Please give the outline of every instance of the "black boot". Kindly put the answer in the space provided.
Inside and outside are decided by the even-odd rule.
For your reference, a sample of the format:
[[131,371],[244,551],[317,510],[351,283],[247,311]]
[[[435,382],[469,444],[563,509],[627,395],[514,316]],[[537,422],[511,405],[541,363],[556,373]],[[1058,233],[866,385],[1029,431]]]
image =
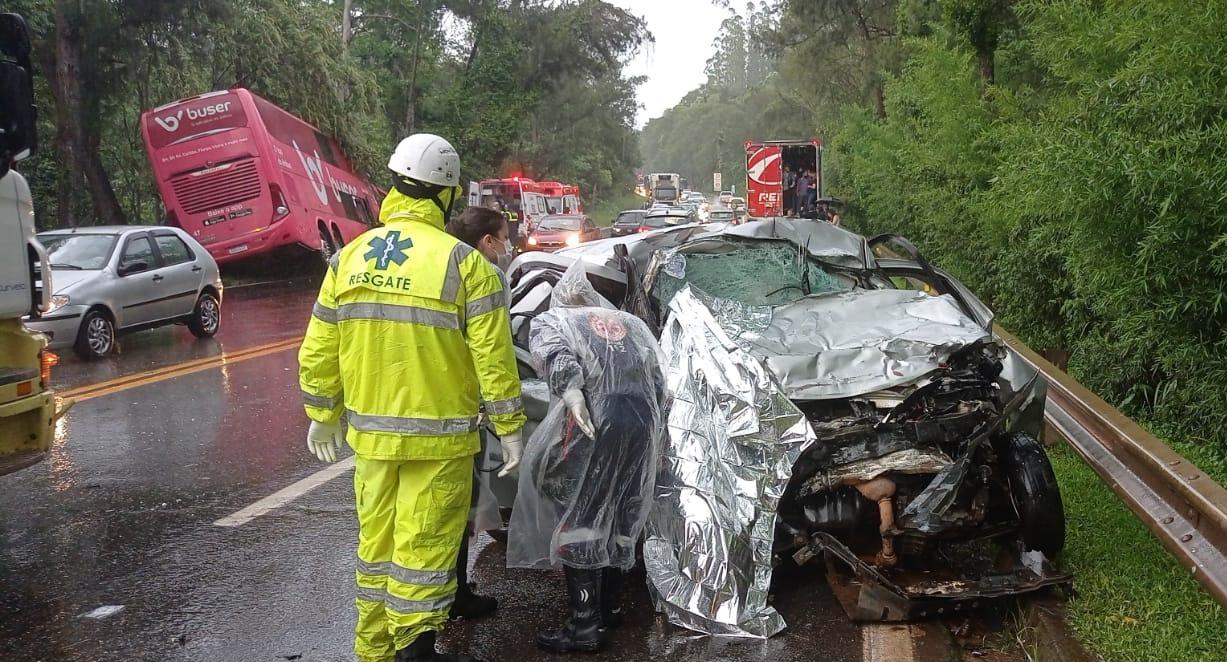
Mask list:
[[612,567],[602,568],[601,605],[602,625],[607,628],[618,628],[624,623],[621,601],[622,581],[623,573],[620,568]]
[[427,631],[419,636],[407,647],[396,652],[395,662],[482,662],[476,658],[466,655],[440,653],[435,650],[436,631]]
[[497,607],[497,602],[495,598],[476,594],[467,580],[468,550],[468,533],[467,531],[461,543],[456,565],[457,583],[457,593],[449,614],[449,620],[454,620],[459,618],[474,619],[485,617],[493,613]]
[[561,629],[543,631],[538,634],[537,641],[539,647],[548,651],[558,653],[581,652],[597,652],[603,648],[605,641],[600,609],[601,571],[576,569],[564,566],[564,571],[571,611],[571,615]]

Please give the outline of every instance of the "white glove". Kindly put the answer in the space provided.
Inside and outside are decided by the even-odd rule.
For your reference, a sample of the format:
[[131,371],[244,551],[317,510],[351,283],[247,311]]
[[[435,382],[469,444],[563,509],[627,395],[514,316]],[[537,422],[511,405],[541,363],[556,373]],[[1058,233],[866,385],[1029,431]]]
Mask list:
[[343,440],[342,428],[340,423],[323,423],[312,421],[309,428],[307,438],[308,449],[321,461],[331,463],[336,461],[337,453]]
[[562,398],[573,418],[582,431],[590,438],[595,439],[595,430],[590,413],[583,394],[581,390],[577,389],[570,389],[563,393]]
[[504,460],[502,469],[497,473],[498,477],[504,477],[508,475],[519,466],[521,459],[523,447],[522,436],[522,430],[517,430],[502,436],[500,439]]

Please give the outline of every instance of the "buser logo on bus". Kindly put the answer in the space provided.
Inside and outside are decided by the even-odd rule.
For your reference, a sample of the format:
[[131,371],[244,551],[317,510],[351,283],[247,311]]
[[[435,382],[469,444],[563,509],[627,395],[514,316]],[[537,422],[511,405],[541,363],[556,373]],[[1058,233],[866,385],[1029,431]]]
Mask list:
[[299,146],[296,140],[292,140],[292,145],[298,155],[316,194],[321,204],[328,205],[327,185],[325,181],[322,164],[322,160],[317,150],[313,158],[306,155]]
[[173,115],[163,118],[154,116],[155,121],[165,130],[172,133],[178,130],[182,118],[186,114],[188,119],[193,121],[221,114],[227,112],[231,106],[231,102],[223,102],[202,107],[197,109],[189,108],[181,109]]

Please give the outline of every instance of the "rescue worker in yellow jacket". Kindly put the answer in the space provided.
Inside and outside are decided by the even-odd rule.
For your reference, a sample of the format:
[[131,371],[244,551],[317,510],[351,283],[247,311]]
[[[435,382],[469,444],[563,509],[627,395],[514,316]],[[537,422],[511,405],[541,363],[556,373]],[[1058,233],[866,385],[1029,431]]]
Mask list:
[[525,422],[502,282],[494,267],[478,252],[444,232],[445,221],[459,194],[460,159],[450,144],[437,136],[419,133],[402,141],[390,158],[389,167],[396,175],[395,186],[381,205],[381,227],[365,232],[332,257],[299,354],[301,387],[309,419],[308,448],[323,461],[334,461],[343,437],[355,452],[355,486],[358,521],[356,654],[361,661],[473,661],[471,657],[436,653],[434,643],[457,593],[456,560],[468,513],[474,456],[479,450],[478,424],[483,412],[500,437],[505,459],[503,475],[517,467],[522,450],[521,429]]

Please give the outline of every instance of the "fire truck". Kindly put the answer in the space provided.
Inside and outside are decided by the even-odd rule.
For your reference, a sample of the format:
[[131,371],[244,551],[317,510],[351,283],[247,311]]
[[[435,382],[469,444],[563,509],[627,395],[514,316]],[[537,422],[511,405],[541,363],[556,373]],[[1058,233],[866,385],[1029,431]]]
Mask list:
[[[806,140],[745,141],[747,177],[747,201],[748,215],[752,218],[769,218],[788,215],[789,210],[799,216],[823,198],[822,143],[817,137]],[[812,172],[814,177],[809,193],[803,198],[797,194],[796,180],[808,172]],[[786,180],[794,184],[791,188],[785,186]]]

